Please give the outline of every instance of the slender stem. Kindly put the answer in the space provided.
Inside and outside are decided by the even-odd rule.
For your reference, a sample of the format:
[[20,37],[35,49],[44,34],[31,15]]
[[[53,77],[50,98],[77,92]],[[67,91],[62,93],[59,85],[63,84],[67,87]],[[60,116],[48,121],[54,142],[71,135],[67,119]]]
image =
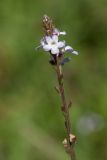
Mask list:
[[57,57],[57,61],[56,70],[57,76],[59,87],[59,91],[61,98],[62,105],[61,107],[61,111],[63,112],[65,123],[65,127],[67,134],[67,145],[66,150],[67,152],[70,156],[71,160],[75,160],[76,159],[75,156],[75,152],[73,146],[74,145],[71,145],[70,141],[70,137],[71,131],[72,133],[71,126],[69,112],[69,107],[66,100],[64,86],[63,80],[64,82],[63,76],[62,67],[59,62],[60,62],[58,58]]

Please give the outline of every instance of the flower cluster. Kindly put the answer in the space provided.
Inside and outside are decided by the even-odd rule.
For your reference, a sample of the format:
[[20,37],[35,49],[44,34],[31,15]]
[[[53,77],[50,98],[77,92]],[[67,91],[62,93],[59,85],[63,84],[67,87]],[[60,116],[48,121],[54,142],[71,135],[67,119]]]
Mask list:
[[[49,17],[45,16],[44,21],[45,27],[44,27],[46,31],[46,32],[45,36],[41,39],[40,46],[38,47],[42,47],[44,51],[49,52],[51,56],[50,64],[51,62],[51,64],[55,64],[56,63],[55,61],[57,57],[63,57],[63,55],[67,52],[69,52],[73,54],[78,55],[78,52],[74,50],[71,46],[65,44],[67,43],[64,41],[60,41],[59,38],[60,35],[66,35],[66,32],[65,31],[61,32],[56,28],[53,26],[52,21],[50,21]],[[65,62],[71,61],[70,60],[71,58],[62,58],[61,61],[62,66]],[[49,29],[50,27],[50,31]]]
[[47,36],[47,35],[44,37],[43,38],[41,41],[41,47],[45,50],[43,51],[50,52],[52,54],[57,54],[55,55],[59,56],[59,54],[64,53],[68,51],[74,54],[78,55],[78,52],[73,50],[74,49],[70,46],[66,46],[66,45],[65,41],[59,41],[59,35],[66,35],[66,34],[65,30],[64,32],[60,32],[59,30],[55,28],[55,29],[52,35],[51,36]]

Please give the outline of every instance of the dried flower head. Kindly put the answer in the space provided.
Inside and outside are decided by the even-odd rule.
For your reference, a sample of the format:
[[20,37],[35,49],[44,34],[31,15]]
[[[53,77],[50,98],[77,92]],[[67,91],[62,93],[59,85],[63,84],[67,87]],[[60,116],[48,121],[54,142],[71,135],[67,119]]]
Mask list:
[[47,36],[51,36],[53,33],[55,27],[54,27],[52,19],[46,15],[44,15],[43,18],[43,26],[45,33]]

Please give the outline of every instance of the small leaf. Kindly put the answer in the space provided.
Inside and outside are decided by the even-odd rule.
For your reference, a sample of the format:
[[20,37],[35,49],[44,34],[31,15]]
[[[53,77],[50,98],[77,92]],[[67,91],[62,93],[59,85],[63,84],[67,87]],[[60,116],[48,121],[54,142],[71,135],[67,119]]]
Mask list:
[[68,103],[68,108],[71,108],[72,103],[70,99],[69,105]]
[[56,90],[59,95],[60,93],[60,91],[58,87],[56,86],[55,85],[55,90]]

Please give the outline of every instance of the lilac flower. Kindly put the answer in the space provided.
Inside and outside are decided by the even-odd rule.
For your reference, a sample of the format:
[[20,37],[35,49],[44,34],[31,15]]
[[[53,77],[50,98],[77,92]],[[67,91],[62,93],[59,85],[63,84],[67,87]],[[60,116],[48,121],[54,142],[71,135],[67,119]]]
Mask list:
[[68,57],[64,58],[63,56],[63,54],[66,54],[64,53],[69,52],[73,54],[78,55],[78,52],[74,50],[71,46],[67,45],[66,45],[65,41],[60,41],[59,39],[60,35],[66,35],[66,32],[65,31],[61,32],[56,28],[54,28],[51,33],[52,34],[47,35],[49,34],[47,34],[42,38],[41,43],[39,47],[37,47],[37,49],[42,47],[44,51],[49,52],[51,54],[51,58],[50,63],[52,64],[56,64],[56,58],[54,57],[58,56],[56,57],[60,57],[62,56],[63,58],[61,60],[61,65],[64,65],[65,63],[70,61],[72,59],[70,58],[66,58]]
[[65,47],[65,41],[58,41],[58,36],[56,35],[52,35],[54,36],[46,36],[42,39],[41,44],[41,45],[46,52],[49,52],[50,50],[51,54],[56,54],[58,56],[60,52],[60,49]]

